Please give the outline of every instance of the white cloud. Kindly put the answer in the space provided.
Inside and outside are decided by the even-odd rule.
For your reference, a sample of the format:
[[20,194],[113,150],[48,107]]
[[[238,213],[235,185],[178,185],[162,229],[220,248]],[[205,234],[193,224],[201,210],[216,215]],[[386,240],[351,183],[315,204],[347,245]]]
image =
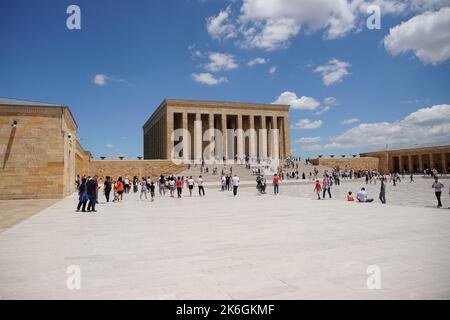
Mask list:
[[328,106],[332,106],[337,104],[337,99],[333,97],[328,97],[323,100],[323,103]]
[[342,82],[343,78],[349,75],[351,73],[347,70],[351,65],[350,63],[336,59],[332,59],[325,64],[317,67],[313,72],[321,74],[323,83],[327,86]]
[[356,118],[352,118],[348,119],[343,119],[345,120],[341,121],[341,124],[345,125],[354,124],[360,122],[360,120]]
[[269,70],[269,74],[273,75],[277,72],[278,68],[278,66],[272,66]]
[[106,144],[106,147],[109,148],[113,148],[116,146],[112,144],[107,143],[109,144]]
[[322,146],[318,144],[314,144],[312,145],[306,145],[301,147],[302,151],[308,152],[319,151],[322,149]]
[[195,81],[203,84],[212,85],[216,85],[220,83],[226,82],[228,81],[226,77],[215,77],[213,74],[209,73],[193,73],[192,76],[194,80]]
[[324,106],[322,109],[316,112],[315,111],[315,115],[321,115],[329,111],[332,108],[329,106]]
[[207,54],[210,61],[209,63],[203,65],[207,71],[213,72],[230,70],[238,68],[238,64],[235,61],[235,60],[234,56],[230,54],[214,52],[211,52]]
[[316,143],[322,141],[322,138],[320,137],[302,137],[298,139],[295,142],[302,144],[307,144]]
[[295,93],[287,91],[285,91],[272,103],[275,104],[281,104],[290,105],[292,109],[307,110],[313,110],[320,106],[320,102],[311,97],[303,96],[299,98]]
[[234,25],[230,21],[231,7],[229,6],[225,9],[220,11],[218,15],[211,17],[207,18],[207,31],[213,39],[225,39],[232,38],[237,36],[237,31]]
[[259,58],[256,58],[248,62],[248,66],[252,66],[257,65],[266,64],[268,61],[268,59],[257,57]]
[[434,12],[426,12],[416,16],[390,29],[389,33],[384,39],[384,45],[387,51],[393,55],[399,55],[411,51],[425,64],[439,65],[450,58],[450,7],[446,7]]
[[102,74],[96,74],[93,79],[94,84],[101,86],[106,85],[106,84],[109,79],[110,78],[106,75]]
[[294,125],[294,129],[295,128],[306,130],[316,129],[321,127],[322,125],[322,120],[319,120],[313,121],[309,119],[301,119]]
[[343,37],[352,32],[359,32],[364,24],[368,16],[366,10],[369,5],[380,5],[382,15],[403,16],[407,14],[419,14],[429,10],[436,10],[448,5],[448,0],[243,0],[239,10],[231,10],[231,5],[220,11],[218,15],[207,19],[207,29],[212,38],[217,39],[238,38],[237,44],[243,47],[273,50],[288,47],[292,38],[297,36],[302,31],[306,34],[322,31],[325,39],[334,39]]
[[329,149],[350,149],[359,148],[384,149],[385,145],[389,144],[390,148],[411,146],[418,143],[423,144],[431,144],[448,143],[450,140],[450,105],[444,104],[421,109],[412,113],[399,121],[392,122],[364,123],[352,128],[337,136],[330,138],[331,143],[324,146]]
[[113,75],[100,74],[96,74],[93,79],[93,83],[97,85],[102,86],[106,85],[107,83],[112,81],[117,82],[123,82],[125,81],[121,78]]

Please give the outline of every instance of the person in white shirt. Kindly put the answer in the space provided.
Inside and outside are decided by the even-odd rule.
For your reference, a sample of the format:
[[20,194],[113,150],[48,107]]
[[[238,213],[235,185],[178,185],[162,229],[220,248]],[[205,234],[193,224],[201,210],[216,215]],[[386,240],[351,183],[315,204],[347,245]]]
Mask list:
[[239,185],[239,180],[240,182],[238,175],[237,177],[236,173],[232,179],[233,193],[234,196],[238,195],[237,194],[238,187]]
[[221,183],[222,189],[220,190],[225,191],[226,187],[226,178],[224,174],[223,173],[221,179]]
[[441,208],[442,206],[441,198],[442,190],[444,187],[444,185],[439,181],[437,176],[435,176],[433,184],[432,183],[432,188],[436,189],[435,190],[435,194],[438,201],[438,203],[437,208]]
[[187,180],[188,187],[189,191],[190,197],[192,197],[192,194],[194,185],[194,181],[191,175]]
[[204,187],[203,186],[203,181],[202,176],[201,174],[197,180],[197,182],[199,193],[200,196],[205,195]]
[[368,195],[366,191],[365,192],[365,188],[361,188],[361,189],[357,194],[357,200],[360,202],[372,202],[373,200],[373,198],[368,198]]

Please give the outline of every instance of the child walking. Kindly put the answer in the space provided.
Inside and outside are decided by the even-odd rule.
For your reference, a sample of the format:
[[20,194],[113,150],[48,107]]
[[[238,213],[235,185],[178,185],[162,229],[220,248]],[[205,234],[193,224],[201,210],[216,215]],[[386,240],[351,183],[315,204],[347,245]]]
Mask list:
[[321,199],[320,196],[320,195],[322,188],[320,183],[319,180],[316,180],[316,184],[315,185],[314,190],[316,193],[318,197],[318,201],[319,200]]

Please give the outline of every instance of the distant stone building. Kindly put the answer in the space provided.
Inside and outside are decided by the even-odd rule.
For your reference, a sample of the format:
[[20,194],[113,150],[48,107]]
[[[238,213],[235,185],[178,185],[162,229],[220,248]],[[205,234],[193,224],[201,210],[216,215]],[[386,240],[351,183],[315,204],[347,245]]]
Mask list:
[[408,172],[421,173],[426,169],[436,169],[441,173],[450,173],[450,145],[421,147],[382,151],[361,153],[361,157],[375,157],[379,159],[379,167],[381,172]]
[[[212,147],[208,155],[209,159],[233,159],[237,156],[242,157],[249,155],[276,158],[286,158],[291,154],[289,116],[289,106],[285,105],[192,100],[165,99],[143,126],[144,136],[144,159],[173,159],[176,155],[173,151],[176,144],[181,143],[183,151],[178,155],[183,160],[200,160],[207,145]],[[189,137],[172,137],[175,129],[185,129]],[[270,129],[279,129],[276,138],[270,133],[276,131]],[[224,133],[228,130],[236,133],[231,136]]]

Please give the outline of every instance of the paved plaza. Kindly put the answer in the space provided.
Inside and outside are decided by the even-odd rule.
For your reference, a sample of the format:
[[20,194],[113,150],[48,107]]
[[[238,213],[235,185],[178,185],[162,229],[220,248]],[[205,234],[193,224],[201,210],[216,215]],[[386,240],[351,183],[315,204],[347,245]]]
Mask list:
[[[122,203],[100,203],[97,213],[75,213],[76,195],[70,196],[10,228],[0,232],[0,299],[11,299],[277,299],[450,299],[450,210],[432,208],[433,204],[421,206],[389,205],[383,206],[377,201],[371,204],[350,203],[334,199],[323,201],[313,200],[312,185],[302,185],[281,188],[282,194],[277,196],[270,195],[258,196],[254,187],[242,188],[235,199],[229,192],[221,192],[211,185],[206,188],[207,196],[177,199],[157,196],[155,202],[140,200],[136,194],[129,194]],[[67,288],[67,268],[72,265],[79,266],[81,271],[81,289],[72,291]],[[375,266],[380,272],[380,289],[367,289],[368,266]],[[425,197],[435,200],[431,187],[427,187]],[[405,183],[403,191],[410,196],[414,189]],[[295,192],[310,189],[311,195],[301,196]],[[393,190],[389,186],[387,199],[394,199]],[[414,186],[429,185],[429,181],[419,182]],[[448,204],[448,195],[444,194],[444,205]],[[350,184],[340,191],[345,194]]]

